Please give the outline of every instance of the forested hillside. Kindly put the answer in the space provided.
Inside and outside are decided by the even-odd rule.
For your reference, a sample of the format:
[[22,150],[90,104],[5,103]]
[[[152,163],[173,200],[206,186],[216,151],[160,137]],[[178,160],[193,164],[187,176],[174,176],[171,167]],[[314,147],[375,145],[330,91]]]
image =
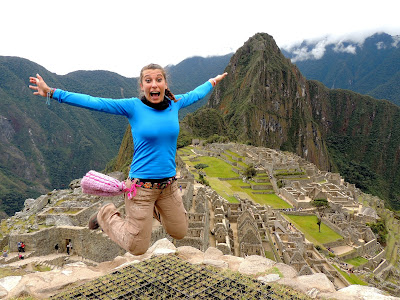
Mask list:
[[330,88],[338,88],[351,90],[360,93],[369,95],[377,99],[386,99],[400,106],[400,36],[393,36],[383,33],[378,33],[369,37],[361,44],[350,39],[338,42],[332,43],[323,40],[311,42],[306,41],[287,50],[283,50],[284,55],[290,58],[298,67],[304,76],[308,79],[312,79],[320,81]]

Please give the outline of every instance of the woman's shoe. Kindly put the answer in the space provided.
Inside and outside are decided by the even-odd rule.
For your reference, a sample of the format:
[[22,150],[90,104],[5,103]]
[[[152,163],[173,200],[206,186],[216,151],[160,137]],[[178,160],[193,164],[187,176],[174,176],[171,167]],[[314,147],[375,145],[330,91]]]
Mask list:
[[88,226],[90,230],[94,230],[99,228],[99,225],[97,221],[97,216],[98,212],[97,212],[90,216]]

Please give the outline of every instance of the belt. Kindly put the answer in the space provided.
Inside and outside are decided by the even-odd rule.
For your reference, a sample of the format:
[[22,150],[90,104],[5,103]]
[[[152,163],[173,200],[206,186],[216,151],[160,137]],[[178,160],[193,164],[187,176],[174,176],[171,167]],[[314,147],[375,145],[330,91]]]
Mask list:
[[175,181],[177,180],[176,176],[172,176],[174,177],[159,179],[143,179],[135,178],[131,179],[137,187],[140,187],[150,189],[163,189],[170,185]]

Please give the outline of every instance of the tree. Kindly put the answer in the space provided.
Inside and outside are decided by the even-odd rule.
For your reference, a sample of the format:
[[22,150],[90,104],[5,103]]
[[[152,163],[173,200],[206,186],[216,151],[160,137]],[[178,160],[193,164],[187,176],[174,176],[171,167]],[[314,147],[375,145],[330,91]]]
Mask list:
[[326,209],[330,207],[329,204],[328,200],[323,198],[318,198],[320,199],[314,199],[311,203],[311,205],[317,208],[317,215],[318,221],[317,219],[317,224],[319,228],[319,232],[321,232],[320,229],[322,221],[322,219],[324,216]]
[[199,170],[201,170],[208,167],[208,165],[207,164],[199,163],[200,164],[196,164],[194,167]]
[[252,178],[253,177],[257,174],[257,172],[253,165],[251,165],[247,167],[244,172],[244,176],[248,179]]
[[375,223],[367,223],[366,225],[370,227],[374,234],[375,234],[379,237],[377,237],[377,241],[384,246],[386,246],[386,241],[388,232],[386,228],[385,221],[383,220],[379,220]]

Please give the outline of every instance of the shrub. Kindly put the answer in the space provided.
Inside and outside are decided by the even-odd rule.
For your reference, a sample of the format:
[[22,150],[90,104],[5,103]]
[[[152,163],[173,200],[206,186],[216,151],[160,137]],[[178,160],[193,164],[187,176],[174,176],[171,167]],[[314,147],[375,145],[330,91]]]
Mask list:
[[194,167],[199,170],[199,169],[203,169],[208,167],[208,165],[207,164],[199,163],[198,165],[197,163]]
[[199,181],[202,185],[203,184],[207,186],[210,186],[209,182],[206,180],[203,174],[199,174]]
[[257,173],[256,170],[253,165],[251,165],[247,167],[244,172],[244,177],[245,175],[247,179],[254,177]]

